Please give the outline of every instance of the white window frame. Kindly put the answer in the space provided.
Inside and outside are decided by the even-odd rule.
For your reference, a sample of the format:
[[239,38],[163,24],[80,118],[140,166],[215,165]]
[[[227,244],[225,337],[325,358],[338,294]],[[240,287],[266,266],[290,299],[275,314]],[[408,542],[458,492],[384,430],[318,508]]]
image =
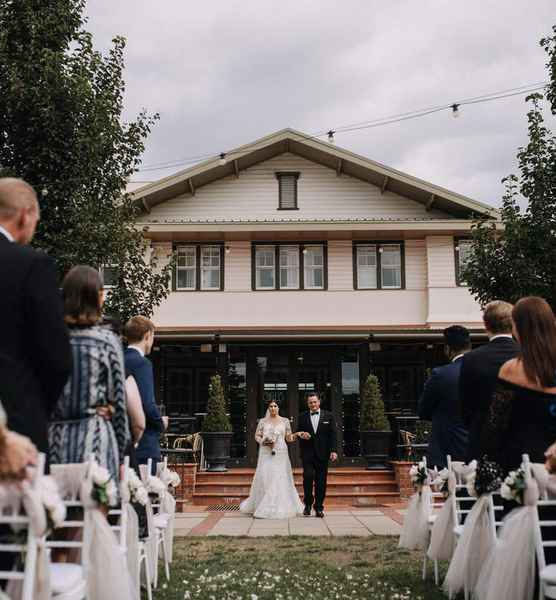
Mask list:
[[[176,264],[175,287],[176,291],[195,291],[197,288],[197,246],[190,244],[183,244],[178,246],[176,250],[177,252]],[[180,251],[184,250],[189,249],[193,250],[193,254],[194,262],[193,266],[179,266],[179,257]],[[179,277],[178,275],[180,271],[190,271],[193,271],[193,286],[178,286]]]
[[[279,265],[280,289],[286,290],[290,289],[291,290],[300,289],[300,248],[299,244],[294,244],[288,245],[282,244],[278,246],[279,258]],[[296,271],[296,282],[292,285],[282,285],[282,271],[284,268],[287,272],[291,269]],[[282,262],[283,250],[295,250],[290,256],[295,256],[295,264],[287,264],[283,265]]]
[[[254,258],[255,262],[254,269],[255,267],[255,290],[276,290],[277,285],[276,278],[276,245],[255,244]],[[272,265],[264,265],[260,266],[257,259],[259,249],[268,251],[272,256]],[[271,271],[273,280],[273,286],[265,286],[259,285],[260,278],[259,277],[259,272],[264,271]]]
[[[200,247],[200,289],[203,291],[211,291],[220,290],[222,285],[221,278],[221,272],[222,250],[219,245],[203,244]],[[203,274],[216,271],[218,274],[218,286],[208,286],[204,285],[204,279]],[[218,264],[205,266],[203,263],[203,252],[210,249],[210,259],[214,258],[213,251],[216,250],[218,259]]]
[[[355,290],[402,290],[406,288],[405,279],[405,249],[403,241],[381,241],[372,240],[368,241],[353,241],[353,284]],[[359,247],[371,247],[376,247],[376,287],[363,286],[361,283],[359,259]],[[399,259],[399,273],[400,285],[384,285],[384,271],[394,267],[385,267],[383,263],[384,248],[397,248]]]
[[[357,277],[357,289],[369,289],[373,290],[378,289],[379,276],[378,275],[378,267],[379,249],[377,244],[357,244],[355,254]],[[359,261],[360,255],[360,250],[373,248],[375,261],[374,267],[375,285],[371,286],[361,284],[362,279],[361,276],[362,269],[368,269],[369,271],[373,270],[373,265],[361,265]]]
[[[326,265],[325,252],[325,248],[323,244],[306,244],[303,249],[304,259],[304,267],[303,271],[304,281],[304,289],[309,290],[325,290],[325,269]],[[322,265],[307,265],[307,257],[310,255],[309,250],[313,248],[320,248],[322,260]],[[308,273],[317,271],[318,270],[322,271],[322,285],[319,286],[315,285],[308,285]]]
[[[386,244],[381,244],[379,248],[379,252],[382,256],[380,258],[380,277],[381,289],[402,289],[403,285],[403,271],[402,258],[403,256],[401,244],[393,243],[388,243]],[[384,285],[384,270],[387,269],[391,270],[394,268],[391,266],[384,267],[383,261],[384,251],[387,248],[397,248],[398,250],[399,264],[397,265],[399,268],[399,285]]]
[[462,275],[462,268],[464,264],[461,259],[462,253],[461,246],[468,246],[471,250],[472,246],[472,239],[468,238],[461,238],[455,240],[456,244],[455,246],[456,258],[455,262],[456,278],[456,282],[458,286],[466,287],[467,283]]

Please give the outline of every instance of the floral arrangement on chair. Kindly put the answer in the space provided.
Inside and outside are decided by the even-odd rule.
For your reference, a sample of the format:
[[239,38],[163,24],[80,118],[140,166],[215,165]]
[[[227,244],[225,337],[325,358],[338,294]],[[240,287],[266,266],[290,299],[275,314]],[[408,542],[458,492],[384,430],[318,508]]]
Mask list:
[[527,485],[524,469],[521,467],[517,470],[511,471],[505,479],[500,489],[500,494],[505,500],[514,501],[523,506],[524,500],[524,495]]
[[158,496],[160,499],[166,493],[167,489],[167,485],[158,477],[154,476],[150,476],[148,480],[147,487],[148,494],[152,494]]
[[439,471],[435,468],[433,473],[431,485],[434,486],[446,499],[450,493],[448,483],[450,472],[448,468],[444,468]]
[[500,489],[502,482],[503,473],[499,465],[495,462],[490,460],[485,456],[478,462],[474,460],[469,465],[469,471],[466,477],[466,484],[467,490],[470,496],[475,497],[494,492]]
[[177,472],[168,468],[161,470],[159,478],[169,487],[176,488],[181,484],[181,479]]
[[421,461],[410,468],[409,474],[413,485],[416,490],[420,493],[423,486],[428,484],[430,482],[429,473],[426,466],[425,462]]
[[44,507],[47,520],[47,526],[48,530],[56,529],[62,525],[66,518],[67,509],[60,495],[57,483],[51,476],[43,476],[38,479],[36,488],[40,495],[41,500]]
[[106,468],[99,465],[95,462],[92,466],[91,476],[92,486],[91,497],[96,503],[102,506],[115,506],[118,502],[118,492],[117,487],[110,473]]
[[128,468],[127,473],[127,481],[130,497],[130,502],[139,504],[145,506],[148,501],[148,491],[140,478],[132,468]]

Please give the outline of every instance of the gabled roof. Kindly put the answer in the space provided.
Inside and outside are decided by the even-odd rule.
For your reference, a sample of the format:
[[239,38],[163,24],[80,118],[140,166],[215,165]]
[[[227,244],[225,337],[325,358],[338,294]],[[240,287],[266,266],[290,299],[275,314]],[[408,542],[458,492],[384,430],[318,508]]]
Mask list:
[[294,130],[287,128],[230,151],[226,153],[226,161],[224,165],[218,156],[134,190],[130,195],[144,211],[150,212],[151,208],[177,196],[189,193],[193,194],[199,188],[220,179],[234,174],[238,177],[241,171],[279,155],[288,152],[335,170],[340,174],[345,174],[423,204],[429,210],[434,207],[458,218],[470,218],[480,216],[498,218],[499,214],[495,208],[462,195],[396,170],[344,149]]

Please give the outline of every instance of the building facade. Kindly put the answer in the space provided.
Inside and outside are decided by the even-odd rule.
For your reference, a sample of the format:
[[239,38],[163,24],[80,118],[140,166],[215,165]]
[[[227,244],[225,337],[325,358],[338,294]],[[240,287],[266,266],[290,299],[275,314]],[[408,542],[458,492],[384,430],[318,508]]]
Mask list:
[[492,208],[298,132],[286,129],[132,192],[143,213],[137,222],[150,242],[152,255],[160,266],[175,255],[171,293],[154,315],[157,333],[153,357],[158,383],[158,398],[175,424],[195,429],[207,403],[209,377],[220,372],[226,384],[234,430],[233,464],[254,465],[257,453],[253,432],[270,399],[275,399],[295,425],[309,391],[319,391],[324,407],[334,411],[341,432],[340,455],[342,465],[359,463],[359,391],[362,382],[371,371],[379,377],[390,418],[414,413],[428,369],[442,362],[442,328],[456,322],[470,328],[476,341],[484,337],[480,310],[461,278],[471,224],[479,216],[497,219],[497,212]]

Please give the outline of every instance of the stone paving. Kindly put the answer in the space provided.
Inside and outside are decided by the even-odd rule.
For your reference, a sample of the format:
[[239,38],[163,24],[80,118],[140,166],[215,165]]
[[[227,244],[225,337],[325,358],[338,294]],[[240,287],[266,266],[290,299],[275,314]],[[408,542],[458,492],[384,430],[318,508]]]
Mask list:
[[176,514],[175,531],[176,537],[197,536],[247,536],[251,537],[270,536],[291,536],[295,535],[306,536],[361,536],[384,535],[400,535],[402,518],[401,510],[394,508],[385,508],[334,510],[327,511],[324,518],[308,517],[301,516],[289,519],[255,519],[237,512],[207,512],[200,507],[198,512],[191,511]]

